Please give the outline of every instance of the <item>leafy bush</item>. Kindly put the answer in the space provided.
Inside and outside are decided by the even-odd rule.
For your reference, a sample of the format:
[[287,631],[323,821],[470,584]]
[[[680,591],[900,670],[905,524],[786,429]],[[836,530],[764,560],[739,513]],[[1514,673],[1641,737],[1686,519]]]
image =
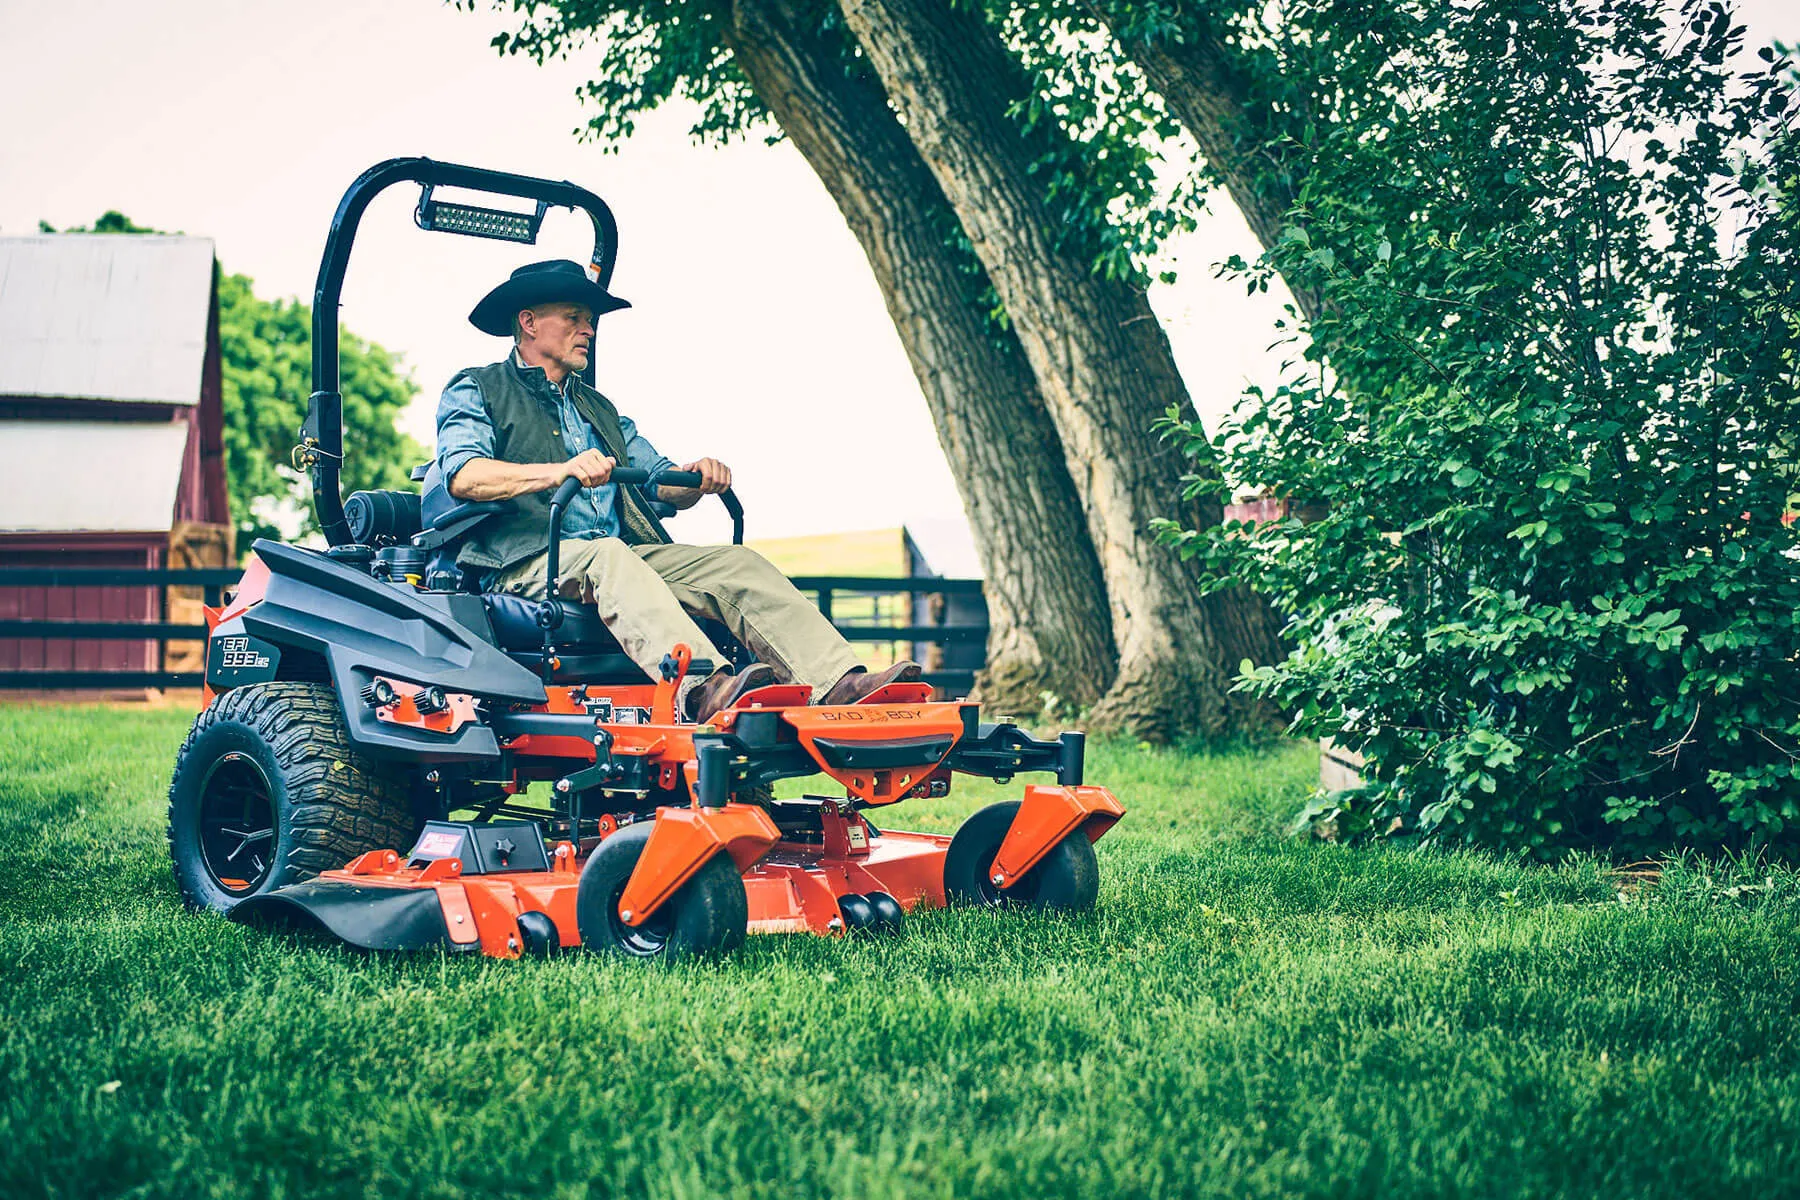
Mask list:
[[[1768,50],[1750,60],[1726,3],[1689,1],[1674,13],[1646,0],[1555,0],[1540,4],[1402,5],[1406,42],[1345,31],[1342,6],[1298,4],[1284,26],[1253,32],[1296,82],[1306,174],[1288,236],[1245,275],[1258,288],[1275,272],[1324,296],[1324,312],[1281,387],[1252,395],[1214,440],[1229,478],[1265,486],[1323,516],[1214,530],[1161,530],[1185,554],[1206,556],[1215,584],[1249,583],[1290,615],[1291,658],[1249,672],[1242,685],[1289,707],[1299,733],[1328,736],[1366,756],[1373,793],[1358,796],[1364,827],[1555,854],[1576,845],[1633,853],[1675,845],[1800,844],[1800,571],[1791,516],[1800,385],[1800,180],[1792,73]],[[1167,432],[1197,451],[1206,432],[1170,418]]]

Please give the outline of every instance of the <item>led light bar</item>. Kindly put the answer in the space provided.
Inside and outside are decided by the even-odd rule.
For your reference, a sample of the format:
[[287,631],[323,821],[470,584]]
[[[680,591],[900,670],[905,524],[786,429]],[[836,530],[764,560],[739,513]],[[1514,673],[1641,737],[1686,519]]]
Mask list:
[[529,244],[535,243],[548,204],[540,201],[534,213],[520,213],[441,201],[433,199],[431,185],[425,185],[415,216],[416,223],[423,229]]

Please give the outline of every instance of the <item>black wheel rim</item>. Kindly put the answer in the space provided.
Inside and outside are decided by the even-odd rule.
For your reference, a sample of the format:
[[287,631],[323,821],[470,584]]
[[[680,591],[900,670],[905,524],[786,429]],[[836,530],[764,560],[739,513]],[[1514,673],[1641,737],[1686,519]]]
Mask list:
[[606,911],[614,943],[625,953],[640,957],[654,957],[663,953],[667,946],[673,923],[672,908],[673,901],[667,902],[642,923],[635,926],[626,924],[621,915],[620,902],[629,878],[618,883],[608,900]]
[[1036,896],[1040,878],[1039,869],[1035,867],[1010,886],[1000,887],[992,882],[994,860],[998,853],[999,845],[995,845],[978,859],[975,881],[982,905],[989,907],[1005,907],[1032,903]]
[[199,816],[199,845],[202,862],[213,881],[230,895],[241,896],[255,892],[268,877],[274,865],[275,835],[272,789],[262,767],[247,755],[231,751],[213,763],[201,785]]

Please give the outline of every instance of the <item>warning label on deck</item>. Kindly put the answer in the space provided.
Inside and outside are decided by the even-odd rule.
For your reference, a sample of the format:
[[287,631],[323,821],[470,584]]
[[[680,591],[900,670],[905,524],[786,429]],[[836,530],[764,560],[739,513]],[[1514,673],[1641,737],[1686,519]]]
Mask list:
[[429,831],[420,840],[413,853],[413,858],[435,858],[453,855],[459,850],[462,838],[460,833],[444,831]]

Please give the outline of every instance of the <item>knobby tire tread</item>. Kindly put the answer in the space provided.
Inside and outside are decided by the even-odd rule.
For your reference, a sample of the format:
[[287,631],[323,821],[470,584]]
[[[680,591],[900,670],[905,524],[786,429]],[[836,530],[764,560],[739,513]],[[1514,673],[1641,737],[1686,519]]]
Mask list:
[[[276,682],[239,687],[223,694],[198,717],[184,742],[176,762],[184,761],[193,742],[220,722],[235,721],[256,731],[265,740],[282,766],[290,801],[288,865],[297,873],[294,882],[344,865],[362,853],[378,849],[409,850],[416,830],[405,780],[397,770],[376,765],[352,748],[334,691],[324,684]],[[170,800],[170,830],[175,819],[173,785]]]

